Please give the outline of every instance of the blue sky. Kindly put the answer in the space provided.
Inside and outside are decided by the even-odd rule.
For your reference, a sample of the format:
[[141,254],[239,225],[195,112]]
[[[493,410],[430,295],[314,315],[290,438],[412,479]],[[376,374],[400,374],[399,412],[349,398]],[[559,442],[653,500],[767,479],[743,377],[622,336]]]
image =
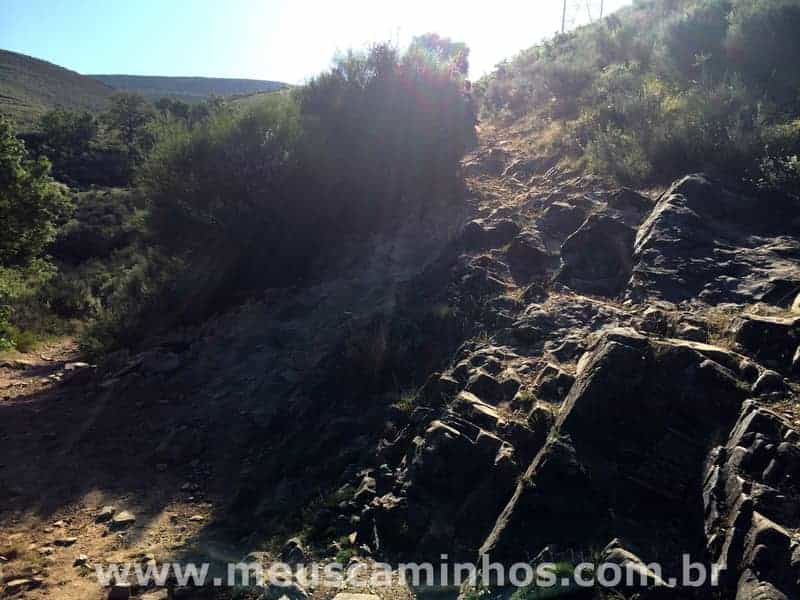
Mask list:
[[[337,51],[361,47],[375,41],[392,40],[405,45],[413,35],[433,31],[466,42],[472,49],[472,77],[476,78],[500,61],[556,31],[560,27],[562,0],[489,0],[473,1],[433,0],[341,0],[335,1],[271,0],[0,0],[0,48],[26,53],[83,73],[110,73],[234,77],[269,79],[298,83],[326,68]],[[632,0],[605,0],[607,13],[627,4]],[[580,0],[569,0],[569,5],[587,4]],[[588,15],[581,13],[579,20],[585,22]]]

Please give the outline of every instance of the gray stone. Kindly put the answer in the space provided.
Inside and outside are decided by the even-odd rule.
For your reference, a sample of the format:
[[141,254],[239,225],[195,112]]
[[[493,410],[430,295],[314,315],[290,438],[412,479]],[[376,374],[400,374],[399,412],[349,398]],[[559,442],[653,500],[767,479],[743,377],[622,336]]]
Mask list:
[[707,331],[695,325],[683,322],[679,324],[676,329],[676,337],[681,339],[703,343],[708,343],[708,335]]
[[104,523],[110,521],[113,517],[117,509],[113,506],[104,506],[101,510],[97,515],[94,522],[100,523]]
[[60,538],[54,540],[53,544],[57,546],[64,547],[68,547],[74,545],[77,541],[78,537],[66,537]]
[[783,377],[777,372],[770,370],[765,370],[759,377],[753,386],[753,394],[757,396],[770,395],[783,395],[788,393],[789,389]]
[[136,516],[128,511],[122,511],[122,512],[115,514],[111,520],[110,524],[110,528],[114,530],[120,530],[125,529],[131,526],[136,520]]
[[297,537],[288,539],[281,551],[281,558],[286,562],[292,564],[297,564],[304,563],[307,558],[306,552],[301,539]]

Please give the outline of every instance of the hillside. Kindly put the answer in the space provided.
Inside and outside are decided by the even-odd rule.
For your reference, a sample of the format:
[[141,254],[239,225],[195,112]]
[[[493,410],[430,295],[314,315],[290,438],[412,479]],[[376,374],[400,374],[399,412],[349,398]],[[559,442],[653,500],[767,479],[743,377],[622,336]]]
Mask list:
[[196,77],[173,77],[151,76],[121,75],[89,75],[94,79],[104,84],[119,90],[137,92],[152,100],[156,100],[163,97],[168,97],[189,102],[198,102],[213,96],[226,97],[276,91],[288,87],[285,83],[261,80]]
[[48,109],[59,106],[70,109],[78,109],[99,110],[105,107],[106,101],[114,90],[106,84],[51,63],[21,54],[0,49],[0,113],[10,117],[21,130],[33,125],[38,117]]
[[[24,301],[8,304],[8,332],[19,333],[36,302],[72,319],[88,314],[79,332],[43,342],[0,357],[0,567],[0,594],[34,600],[543,600],[790,600],[800,598],[800,74],[800,0],[639,0],[616,15],[522,51],[467,92],[468,47],[435,34],[420,35],[403,53],[387,44],[339,57],[330,69],[289,93],[255,93],[186,120],[176,116],[145,146],[130,190],[86,190],[66,228],[54,222],[50,255],[70,261],[71,270],[11,280]],[[245,562],[271,578],[265,586],[232,578],[231,564]],[[209,567],[208,574],[182,581],[176,564]],[[94,570],[115,565],[126,573],[101,586]],[[410,565],[431,567],[419,584],[403,580]],[[142,581],[136,567],[158,568],[170,576]]]

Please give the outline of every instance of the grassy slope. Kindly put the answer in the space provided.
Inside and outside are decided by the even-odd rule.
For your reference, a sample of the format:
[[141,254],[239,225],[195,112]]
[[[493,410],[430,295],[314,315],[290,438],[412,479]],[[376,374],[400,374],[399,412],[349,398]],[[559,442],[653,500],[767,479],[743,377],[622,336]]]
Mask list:
[[0,114],[10,117],[19,129],[26,129],[33,125],[39,115],[51,108],[59,106],[71,109],[81,109],[98,110],[104,107],[113,89],[103,83],[48,62],[6,50],[0,50]]
[[561,162],[562,166],[588,167],[593,172],[635,185],[667,181],[689,171],[704,170],[720,176],[764,180],[779,187],[800,179],[800,69],[795,58],[800,55],[800,40],[796,32],[800,22],[800,0],[638,0],[634,4],[594,24],[554,38],[518,54],[475,85],[485,119],[512,126],[530,139],[530,154]]
[[169,97],[178,99],[188,102],[196,102],[201,101],[211,96],[218,96],[223,97],[276,91],[287,86],[280,82],[260,80],[194,77],[172,77],[150,76],[120,75],[92,75],[96,80],[118,89],[138,92],[153,100],[163,97]]

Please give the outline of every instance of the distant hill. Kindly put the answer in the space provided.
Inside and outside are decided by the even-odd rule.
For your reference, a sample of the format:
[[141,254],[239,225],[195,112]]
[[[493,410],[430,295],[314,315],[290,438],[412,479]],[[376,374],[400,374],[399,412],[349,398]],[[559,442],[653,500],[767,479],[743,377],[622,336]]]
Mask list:
[[26,129],[34,124],[39,115],[51,108],[59,106],[70,109],[101,110],[114,90],[100,81],[42,60],[10,51],[0,50],[0,114],[9,116],[18,129]]
[[198,102],[212,96],[227,97],[277,91],[289,87],[285,83],[263,80],[191,77],[138,76],[134,75],[90,75],[96,80],[111,87],[121,90],[138,92],[152,100],[167,97],[178,99],[188,102]]
[[7,50],[0,50],[0,114],[9,117],[18,130],[30,129],[41,114],[52,108],[59,107],[97,111],[104,109],[110,96],[117,90],[137,91],[153,101],[164,96],[191,102],[199,102],[212,96],[227,97],[246,97],[288,88],[287,84],[273,81],[242,79],[116,75],[83,75],[43,60]]

